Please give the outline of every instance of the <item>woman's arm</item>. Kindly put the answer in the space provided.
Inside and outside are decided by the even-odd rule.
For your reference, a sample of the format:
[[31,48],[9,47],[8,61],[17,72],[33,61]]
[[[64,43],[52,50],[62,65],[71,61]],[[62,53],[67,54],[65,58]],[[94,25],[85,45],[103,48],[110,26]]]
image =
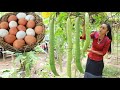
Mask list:
[[91,52],[99,55],[103,55],[103,53],[99,51],[91,50],[93,49],[89,49],[86,51]]
[[104,56],[107,52],[109,48],[111,41],[110,39],[108,42],[107,40],[105,47],[104,45],[103,51],[97,51],[90,49],[86,50],[89,52],[90,52],[100,55]]
[[[81,37],[80,35],[80,39],[86,40],[86,35],[85,24],[85,20],[84,20],[82,25],[83,31]],[[95,31],[90,34],[91,39],[93,39],[95,34]]]

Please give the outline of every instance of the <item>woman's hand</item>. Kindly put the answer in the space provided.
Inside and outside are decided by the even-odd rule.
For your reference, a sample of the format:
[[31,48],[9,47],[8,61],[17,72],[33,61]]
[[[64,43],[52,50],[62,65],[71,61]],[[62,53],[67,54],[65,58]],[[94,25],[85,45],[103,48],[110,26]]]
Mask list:
[[93,52],[93,50],[92,49],[88,49],[87,52]]
[[99,55],[103,55],[104,54],[99,51],[97,51],[90,49],[88,49],[87,52],[91,52]]

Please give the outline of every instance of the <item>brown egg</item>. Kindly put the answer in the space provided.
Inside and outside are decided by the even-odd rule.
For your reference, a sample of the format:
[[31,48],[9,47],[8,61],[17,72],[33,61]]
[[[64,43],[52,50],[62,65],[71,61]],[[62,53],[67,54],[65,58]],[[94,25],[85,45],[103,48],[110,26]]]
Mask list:
[[17,17],[14,15],[10,15],[8,19],[8,22],[13,21],[17,21]]
[[25,45],[25,41],[22,39],[18,39],[20,40],[15,40],[13,43],[13,47],[17,48],[18,49],[24,48],[22,47]]
[[36,39],[34,36],[28,35],[25,37],[25,42],[29,45],[35,44],[37,40]]
[[17,29],[18,27],[18,30],[25,31],[26,31],[26,27],[22,25],[18,25]]
[[42,26],[36,26],[35,29],[35,33],[38,34],[42,34],[44,29]]
[[35,21],[31,20],[28,21],[26,26],[29,28],[34,28],[35,26]]
[[10,43],[8,44],[12,44],[16,39],[15,35],[12,35],[10,34],[4,37],[5,42]]
[[26,25],[27,24],[27,20],[24,18],[22,18],[18,20],[18,24],[22,25]]
[[9,24],[7,23],[9,22],[4,22],[6,21],[2,22],[1,21],[0,28],[3,29],[8,29]]
[[13,35],[17,35],[16,34],[18,31],[19,30],[15,27],[11,28],[10,27],[9,33]]

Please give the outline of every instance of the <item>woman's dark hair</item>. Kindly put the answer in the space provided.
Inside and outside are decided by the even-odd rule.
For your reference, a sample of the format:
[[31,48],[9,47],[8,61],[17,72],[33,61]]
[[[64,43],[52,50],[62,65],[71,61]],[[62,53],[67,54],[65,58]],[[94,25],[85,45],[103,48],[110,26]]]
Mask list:
[[[112,33],[111,26],[107,23],[103,23],[107,25],[107,28],[109,32],[108,31],[107,36],[112,42]],[[108,52],[111,53],[111,42],[110,44],[110,48],[109,46]]]

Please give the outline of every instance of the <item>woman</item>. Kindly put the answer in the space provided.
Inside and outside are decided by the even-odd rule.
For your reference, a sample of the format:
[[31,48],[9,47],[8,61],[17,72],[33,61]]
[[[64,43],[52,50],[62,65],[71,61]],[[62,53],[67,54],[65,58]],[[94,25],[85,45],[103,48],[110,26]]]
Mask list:
[[[88,53],[89,51],[88,56],[86,67],[84,78],[102,78],[102,74],[104,66],[103,57],[107,52],[111,53],[111,43],[112,39],[111,32],[111,28],[109,24],[104,23],[104,24],[101,25],[99,32],[96,31],[92,32],[90,36],[93,41],[92,44],[91,49],[88,49],[87,51]],[[86,37],[85,36],[85,25],[83,28],[83,32],[81,37],[80,38],[80,39],[84,39],[84,41]]]

